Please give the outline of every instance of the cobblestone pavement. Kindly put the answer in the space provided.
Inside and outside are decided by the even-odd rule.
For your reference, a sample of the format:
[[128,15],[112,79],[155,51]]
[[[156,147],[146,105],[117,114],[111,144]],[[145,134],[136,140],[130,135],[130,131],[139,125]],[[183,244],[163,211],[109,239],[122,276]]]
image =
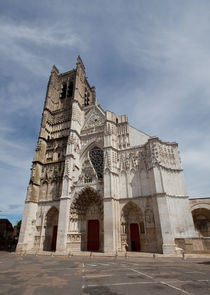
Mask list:
[[193,259],[189,258],[185,260],[178,258],[169,258],[133,257],[125,258],[101,257],[83,257],[75,256],[71,257],[45,256],[21,256],[4,252],[0,252],[0,294],[20,295],[43,295],[79,294],[88,295],[123,295],[127,294],[132,295],[139,294],[150,295],[155,294],[160,295],[171,294],[169,295],[182,294],[200,294],[205,295],[210,294],[210,259]]

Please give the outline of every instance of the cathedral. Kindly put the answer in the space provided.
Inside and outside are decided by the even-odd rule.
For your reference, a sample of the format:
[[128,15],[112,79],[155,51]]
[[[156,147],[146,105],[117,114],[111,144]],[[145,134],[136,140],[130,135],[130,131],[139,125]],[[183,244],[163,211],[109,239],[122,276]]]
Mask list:
[[175,254],[188,239],[193,243],[197,238],[185,184],[178,146],[176,142],[165,142],[156,137],[148,135],[131,126],[126,115],[117,115],[110,111],[105,111],[97,102],[95,87],[90,86],[87,79],[84,65],[80,57],[77,57],[76,69],[60,74],[57,68],[53,66],[48,84],[42,117],[40,131],[34,156],[24,209],[21,231],[18,244],[17,251],[33,252],[54,251],[59,254],[77,253],[81,251],[97,251],[107,253],[119,253],[125,251],[125,245],[128,244],[128,251],[133,251]]

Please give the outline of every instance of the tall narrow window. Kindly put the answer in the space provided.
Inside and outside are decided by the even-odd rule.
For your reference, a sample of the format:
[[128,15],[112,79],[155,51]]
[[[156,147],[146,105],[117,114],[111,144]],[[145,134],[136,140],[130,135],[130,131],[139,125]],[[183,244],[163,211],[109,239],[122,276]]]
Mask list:
[[89,105],[90,98],[88,97],[90,97],[90,93],[86,91],[88,90],[86,88],[85,90],[85,94],[84,101],[84,105],[87,106]]
[[60,97],[62,99],[66,97],[67,85],[68,84],[64,83],[62,85]]
[[67,95],[67,97],[72,97],[73,93],[73,82],[70,82],[68,86]]

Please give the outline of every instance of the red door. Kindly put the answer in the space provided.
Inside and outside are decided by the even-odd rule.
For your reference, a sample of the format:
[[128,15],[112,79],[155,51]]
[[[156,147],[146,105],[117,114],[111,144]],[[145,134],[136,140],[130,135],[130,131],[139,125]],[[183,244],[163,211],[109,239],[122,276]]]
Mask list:
[[52,246],[51,247],[52,251],[56,251],[56,247],[57,235],[57,225],[53,227],[53,231],[52,242]]
[[89,220],[88,223],[88,237],[87,250],[90,251],[98,251],[99,249],[99,221],[97,220]]
[[130,230],[131,246],[131,250],[134,251],[140,251],[140,241],[139,232],[139,228],[137,223],[133,223],[131,224],[130,225]]

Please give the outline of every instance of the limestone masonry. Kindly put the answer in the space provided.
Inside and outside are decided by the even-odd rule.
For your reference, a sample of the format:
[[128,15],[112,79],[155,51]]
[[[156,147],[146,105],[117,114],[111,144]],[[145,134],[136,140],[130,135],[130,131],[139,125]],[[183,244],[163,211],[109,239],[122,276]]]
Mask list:
[[42,251],[55,251],[59,254],[65,254],[81,251],[99,251],[107,253],[113,253],[124,251],[127,242],[129,251],[138,251],[164,253],[174,253],[180,251],[180,247],[186,251],[190,241],[191,251],[202,251],[203,243],[195,230],[191,212],[177,143],[171,142],[163,142],[159,138],[150,136],[130,126],[126,115],[119,116],[110,111],[105,111],[97,103],[95,88],[89,85],[82,60],[78,56],[76,68],[68,72],[60,74],[57,68],[53,66],[47,89],[39,136],[33,161],[17,251],[35,252]]

